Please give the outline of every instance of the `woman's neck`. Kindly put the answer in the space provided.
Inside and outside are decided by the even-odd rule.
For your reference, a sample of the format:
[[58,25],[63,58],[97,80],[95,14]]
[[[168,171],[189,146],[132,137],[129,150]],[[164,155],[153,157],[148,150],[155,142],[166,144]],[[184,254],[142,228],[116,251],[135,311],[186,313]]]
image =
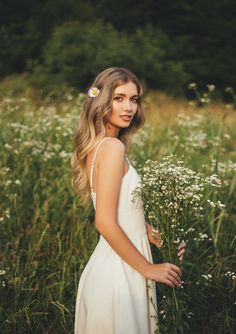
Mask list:
[[106,129],[106,136],[118,138],[119,133],[120,129],[121,128],[114,127],[109,124],[107,124]]

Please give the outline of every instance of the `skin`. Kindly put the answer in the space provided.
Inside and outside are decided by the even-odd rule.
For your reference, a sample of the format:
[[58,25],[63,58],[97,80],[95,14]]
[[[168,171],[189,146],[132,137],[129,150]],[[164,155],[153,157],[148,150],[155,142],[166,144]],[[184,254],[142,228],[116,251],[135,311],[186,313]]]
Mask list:
[[124,115],[130,115],[134,117],[137,111],[138,103],[137,105],[138,94],[136,85],[132,82],[127,82],[129,83],[116,87],[113,94],[112,111],[107,122],[106,126],[107,136],[114,137],[118,137],[119,132],[121,128],[125,128],[129,127],[130,123],[131,123],[132,119],[128,122],[124,121],[121,116]]
[[[151,279],[158,282],[163,283],[171,287],[179,287],[181,284],[181,271],[179,267],[169,263],[155,264],[150,263],[138,250],[130,240],[124,231],[117,223],[117,211],[121,184],[123,176],[127,173],[128,166],[125,162],[125,146],[117,137],[121,128],[128,127],[132,119],[126,122],[119,116],[128,114],[134,116],[137,111],[137,99],[138,95],[136,85],[131,82],[126,83],[126,84],[116,87],[113,94],[112,111],[107,121],[106,128],[106,136],[110,138],[103,142],[98,152],[94,168],[93,181],[93,189],[96,194],[96,205],[95,226],[98,231],[107,241],[120,257],[147,279]],[[162,246],[159,239],[152,236],[151,226],[146,223],[148,239],[159,248]],[[93,151],[88,154],[87,163],[88,176],[95,148]],[[182,259],[186,246],[182,246],[178,254]]]

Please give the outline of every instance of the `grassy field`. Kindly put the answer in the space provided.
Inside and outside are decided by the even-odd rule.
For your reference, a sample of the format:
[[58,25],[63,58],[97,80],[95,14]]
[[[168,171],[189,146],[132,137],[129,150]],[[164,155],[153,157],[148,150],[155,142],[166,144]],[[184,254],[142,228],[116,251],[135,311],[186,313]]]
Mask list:
[[[74,312],[78,281],[81,273],[98,240],[98,235],[93,225],[94,213],[91,203],[88,207],[82,207],[78,197],[73,193],[71,185],[70,155],[72,148],[72,136],[83,101],[83,94],[75,95],[69,92],[59,96],[53,93],[41,100],[23,94],[19,96],[6,95],[0,99],[0,237],[0,333],[29,333],[56,334],[73,332]],[[133,138],[128,148],[128,155],[133,164],[139,171],[148,158],[159,160],[164,156],[174,153],[181,157],[190,168],[207,176],[214,174],[222,181],[214,200],[219,203],[208,212],[204,212],[204,219],[193,228],[192,238],[188,243],[183,269],[185,285],[183,291],[186,302],[184,322],[185,333],[235,333],[236,325],[236,302],[235,298],[236,266],[235,250],[236,242],[236,211],[235,207],[236,193],[236,110],[222,103],[202,103],[201,107],[194,103],[169,97],[159,93],[151,92],[145,96],[144,105],[146,124]],[[166,332],[165,318],[159,314],[162,333]],[[152,247],[154,258],[158,259],[158,250]]]

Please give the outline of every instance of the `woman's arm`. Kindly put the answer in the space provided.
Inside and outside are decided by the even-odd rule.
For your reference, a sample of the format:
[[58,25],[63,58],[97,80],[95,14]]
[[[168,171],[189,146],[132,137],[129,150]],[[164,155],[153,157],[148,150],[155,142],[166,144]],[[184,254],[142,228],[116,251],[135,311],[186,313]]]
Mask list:
[[180,268],[170,263],[160,264],[152,264],[143,256],[129,239],[125,232],[123,230],[117,223],[117,209],[118,205],[121,182],[123,176],[124,162],[125,147],[117,138],[111,138],[106,140],[100,149],[98,157],[98,167],[96,189],[96,209],[95,222],[96,228],[103,236],[118,255],[131,266],[146,278],[152,279],[159,282],[164,283],[172,287],[176,286],[180,286],[181,282],[180,276],[181,274]]

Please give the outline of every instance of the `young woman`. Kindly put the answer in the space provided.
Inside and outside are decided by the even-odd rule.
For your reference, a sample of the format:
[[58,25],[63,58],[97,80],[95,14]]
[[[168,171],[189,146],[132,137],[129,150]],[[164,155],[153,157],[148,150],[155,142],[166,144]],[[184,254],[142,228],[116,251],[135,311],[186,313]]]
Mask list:
[[[85,268],[80,278],[76,303],[75,326],[75,334],[151,334],[158,331],[155,282],[163,283],[171,287],[179,287],[181,283],[181,272],[179,267],[169,263],[153,264],[149,242],[154,243],[160,248],[161,244],[158,234],[154,235],[150,226],[145,221],[142,199],[138,197],[133,203],[131,193],[141,180],[135,169],[130,163],[126,154],[126,145],[128,136],[142,126],[144,122],[144,116],[141,107],[141,96],[142,90],[140,82],[136,76],[127,69],[118,67],[113,67],[105,70],[98,75],[88,93],[75,135],[72,159],[73,177],[73,186],[80,195],[83,201],[87,202],[91,194],[95,210],[95,226],[100,235],[100,239]],[[185,245],[180,250],[178,254],[182,259]]]

